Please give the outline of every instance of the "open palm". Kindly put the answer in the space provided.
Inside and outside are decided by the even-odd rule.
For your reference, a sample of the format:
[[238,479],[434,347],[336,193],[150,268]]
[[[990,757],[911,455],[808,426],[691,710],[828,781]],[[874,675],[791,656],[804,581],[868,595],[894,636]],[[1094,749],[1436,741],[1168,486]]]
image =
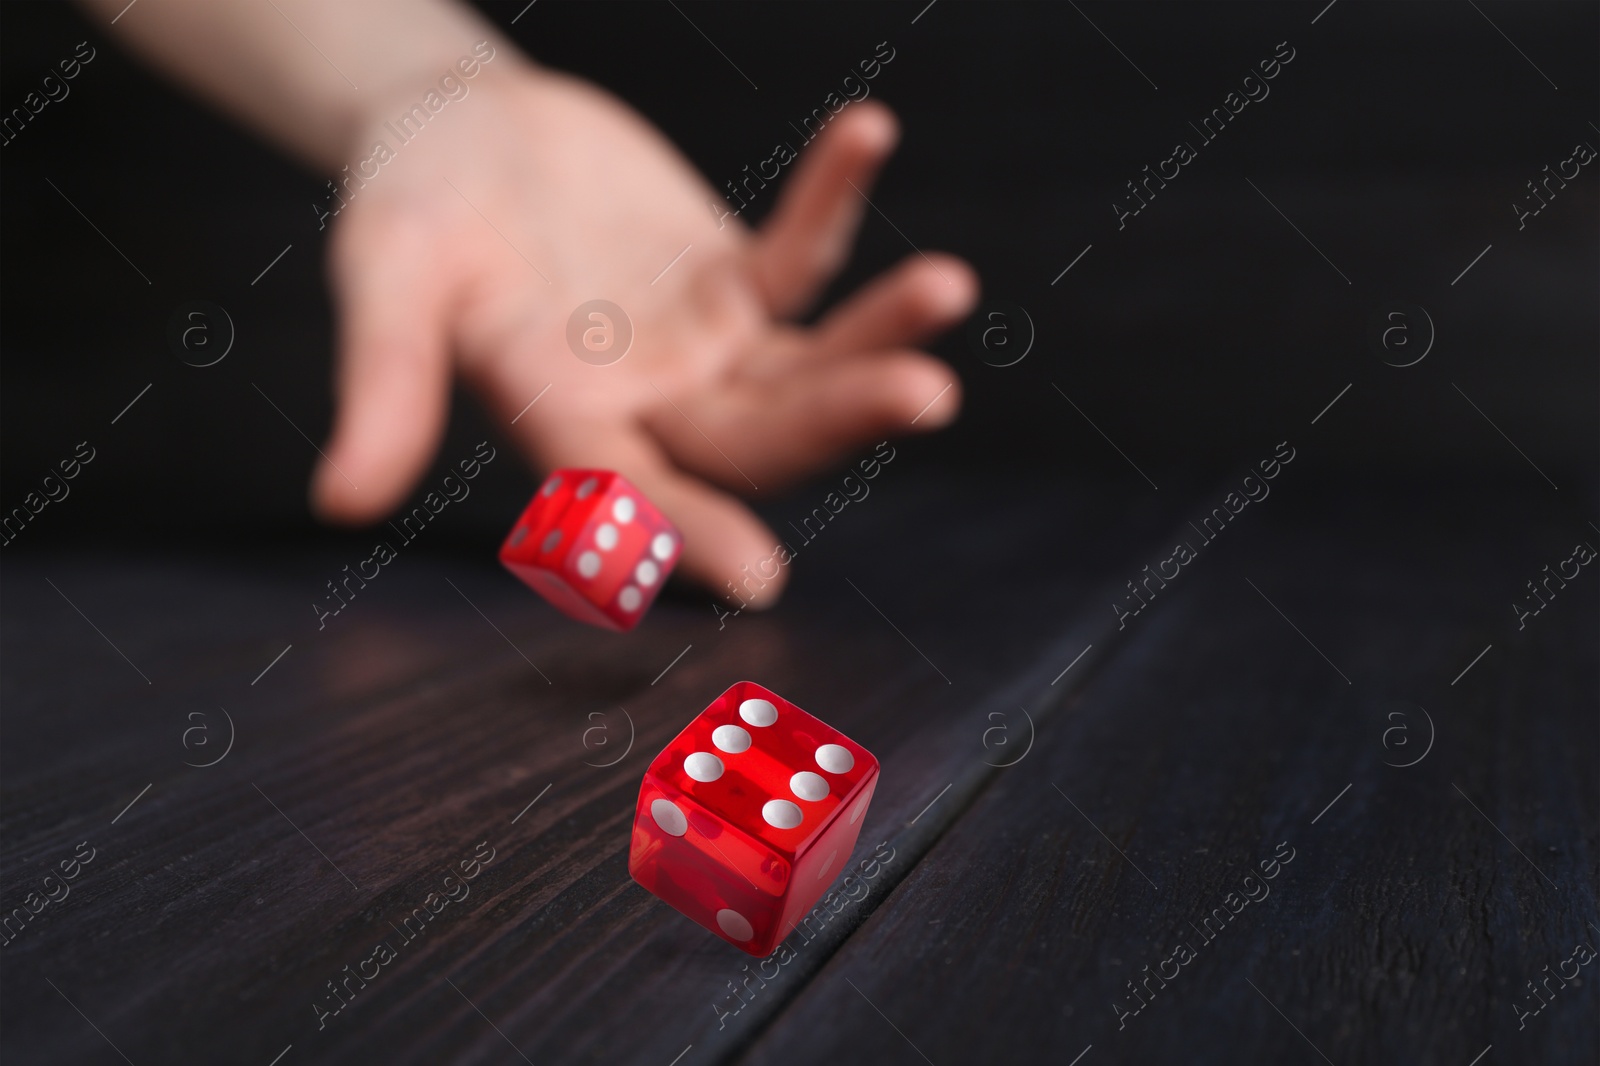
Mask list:
[[[767,223],[755,234],[732,216],[717,219],[724,202],[658,132],[610,96],[571,78],[519,67],[497,72],[399,151],[336,220],[329,262],[340,320],[339,410],[326,462],[314,478],[313,500],[323,516],[349,523],[378,520],[398,504],[425,470],[442,436],[453,373],[461,374],[535,467],[586,466],[615,469],[634,481],[685,533],[681,574],[716,591],[773,553],[778,538],[733,494],[765,492],[816,470],[869,440],[949,423],[960,405],[953,371],[913,347],[967,315],[978,289],[970,268],[950,256],[914,254],[806,328],[792,324],[845,262],[873,178],[893,147],[897,127],[886,107],[854,103],[795,163]],[[578,306],[599,298],[620,306],[634,333],[626,357],[605,366],[582,360],[567,345],[568,320]],[[782,573],[762,591],[769,602],[785,579]]]

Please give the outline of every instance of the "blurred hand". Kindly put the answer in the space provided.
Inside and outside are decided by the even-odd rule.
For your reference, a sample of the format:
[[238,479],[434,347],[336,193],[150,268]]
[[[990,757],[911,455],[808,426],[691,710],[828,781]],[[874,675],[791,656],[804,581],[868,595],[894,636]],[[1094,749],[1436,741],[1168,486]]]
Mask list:
[[[378,104],[349,158],[366,158],[380,139],[397,153],[334,220],[329,266],[339,319],[338,414],[312,493],[319,514],[345,524],[377,521],[398,505],[426,470],[443,432],[453,374],[460,373],[534,467],[605,467],[625,474],[681,528],[685,538],[680,574],[720,593],[741,569],[771,556],[779,540],[734,494],[766,493],[888,435],[937,428],[956,417],[961,393],[954,372],[914,347],[968,315],[978,293],[974,273],[953,257],[912,255],[805,329],[793,324],[845,262],[875,175],[893,148],[898,132],[890,111],[873,101],[849,105],[790,168],[768,222],[754,234],[730,215],[720,228],[711,205],[725,202],[658,133],[624,105],[583,82],[528,67],[504,53],[418,135],[402,147],[382,124],[407,109],[409,98]],[[618,304],[633,322],[633,344],[622,361],[600,367],[578,359],[566,344],[567,319],[578,305],[599,298]],[[777,597],[783,573],[764,590],[765,603]],[[539,402],[509,424],[548,385]]]

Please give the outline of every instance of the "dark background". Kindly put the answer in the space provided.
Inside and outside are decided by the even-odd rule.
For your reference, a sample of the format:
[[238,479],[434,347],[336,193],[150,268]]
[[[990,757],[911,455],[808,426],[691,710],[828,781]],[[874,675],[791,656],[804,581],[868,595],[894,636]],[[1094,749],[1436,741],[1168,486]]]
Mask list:
[[[1557,483],[1593,484],[1596,458],[1596,203],[1593,164],[1520,233],[1510,205],[1581,140],[1596,146],[1598,8],[1592,4],[1340,3],[1311,26],[1320,4],[975,5],[943,1],[912,25],[905,5],[560,4],[544,0],[511,26],[522,2],[485,10],[535,57],[603,84],[656,121],[717,186],[757,161],[883,40],[897,51],[871,88],[901,115],[905,136],[873,199],[918,247],[952,250],[977,265],[987,297],[1023,304],[1038,329],[1034,351],[1016,367],[984,366],[956,331],[936,347],[962,373],[968,406],[954,429],[912,446],[932,463],[1077,471],[1139,493],[1149,487],[1049,385],[1055,382],[1153,481],[1262,454],[1346,386],[1344,417],[1328,425],[1333,461],[1380,472],[1536,475],[1452,383]],[[330,422],[331,321],[314,213],[324,183],[132,63],[67,5],[8,2],[0,8],[1,103],[9,110],[86,37],[100,54],[0,155],[0,273],[1,503],[7,510],[82,439],[99,451],[69,507],[49,507],[26,530],[29,548],[73,538],[204,542],[316,530],[304,500],[314,452],[250,385],[256,383],[319,442]],[[181,365],[164,341],[169,316],[192,298],[226,306],[239,336],[225,362],[203,370]],[[1411,369],[1385,367],[1367,343],[1368,322],[1392,299],[1424,305],[1438,330],[1430,357]],[[507,462],[480,485],[482,502],[445,522],[440,537],[486,549],[518,509],[533,479]],[[1201,147],[1189,129],[1284,39],[1298,55],[1213,144]],[[1120,233],[1110,205],[1179,138],[1196,143],[1201,156]],[[856,255],[835,295],[912,251],[871,212]],[[495,433],[463,398],[444,455]],[[46,182],[53,182],[153,281],[147,284]],[[1255,183],[1339,267],[1337,273],[1245,180]],[[758,92],[703,39],[685,13],[760,87]],[[116,427],[108,422],[148,382],[155,386]],[[1159,87],[1158,91],[1085,20],[1086,13]],[[291,241],[294,248],[253,288],[249,282]],[[1094,248],[1056,286],[1050,281],[1090,243]],[[1494,248],[1453,288],[1451,282],[1487,244]]]
[[[314,213],[323,184],[130,64],[69,7],[0,2],[0,111],[9,110],[87,36],[100,56],[0,154],[0,508],[9,511],[84,439],[99,455],[0,557],[0,904],[11,909],[78,840],[101,850],[64,905],[45,909],[0,954],[0,1044],[16,1062],[479,1062],[710,1064],[901,1062],[1594,1064],[1596,970],[1527,1020],[1528,981],[1595,940],[1600,591],[1592,565],[1568,583],[1544,577],[1596,534],[1596,161],[1520,233],[1511,205],[1580,141],[1599,146],[1595,4],[1032,5],[572,5],[540,0],[509,31],[539,58],[594,78],[648,113],[718,185],[770,149],[883,40],[898,51],[871,88],[902,115],[905,143],[880,185],[842,292],[909,253],[905,238],[971,258],[991,297],[1025,306],[1040,338],[1018,366],[986,366],[958,330],[937,345],[966,383],[966,414],[950,431],[905,442],[871,495],[804,550],[780,610],[721,619],[703,592],[664,597],[634,632],[606,634],[563,618],[496,564],[493,549],[534,482],[508,455],[325,629],[307,605],[371,537],[318,530],[303,502],[314,451],[253,386],[318,439],[329,423],[330,327]],[[755,678],[869,747],[884,768],[859,849],[888,841],[900,855],[863,901],[724,1030],[708,1005],[747,959],[629,880],[626,841],[644,763],[732,680]],[[501,849],[468,903],[325,1030],[309,1008],[325,985],[480,839]],[[1164,996],[1125,1029],[1111,1007],[1132,977],[1282,841],[1301,857]],[[1284,40],[1297,58],[1121,233],[1111,203]],[[1127,581],[1158,560],[1284,439],[1299,453],[1271,490],[1130,620]],[[219,366],[187,367],[166,346],[168,318],[195,298],[226,306],[239,340]],[[1417,366],[1387,366],[1367,341],[1369,322],[1398,300],[1426,309],[1438,341]],[[781,528],[838,484],[835,472],[763,507]],[[453,459],[496,431],[464,400],[442,455]],[[638,742],[604,767],[590,740],[597,714],[621,731]],[[63,192],[150,277],[148,285],[61,196]],[[526,3],[489,9],[504,28]]]

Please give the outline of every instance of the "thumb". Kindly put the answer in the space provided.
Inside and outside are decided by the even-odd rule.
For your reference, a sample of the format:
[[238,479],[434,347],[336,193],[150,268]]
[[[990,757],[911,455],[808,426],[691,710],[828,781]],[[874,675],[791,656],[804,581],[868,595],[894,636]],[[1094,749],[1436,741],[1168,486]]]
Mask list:
[[807,308],[844,264],[867,206],[865,195],[898,139],[898,126],[890,109],[875,101],[852,105],[802,156],[754,246],[753,265],[770,310],[779,317],[789,317]]
[[312,480],[312,508],[326,520],[350,524],[376,521],[394,508],[418,480],[438,447],[448,413],[450,370],[442,294],[426,274],[432,256],[400,239],[362,241],[362,235],[352,233],[349,240],[336,244],[331,261],[339,324],[336,419],[331,437]]

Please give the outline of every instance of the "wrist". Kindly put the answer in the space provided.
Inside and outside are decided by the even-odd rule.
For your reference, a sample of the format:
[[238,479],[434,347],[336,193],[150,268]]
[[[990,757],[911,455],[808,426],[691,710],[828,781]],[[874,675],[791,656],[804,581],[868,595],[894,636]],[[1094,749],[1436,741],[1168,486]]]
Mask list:
[[472,43],[453,50],[438,49],[410,61],[369,86],[363,86],[362,101],[346,118],[342,157],[325,161],[336,175],[353,172],[376,157],[378,164],[435,122],[475,94],[498,91],[501,85],[529,78],[538,68],[510,43],[492,33],[484,33]]

